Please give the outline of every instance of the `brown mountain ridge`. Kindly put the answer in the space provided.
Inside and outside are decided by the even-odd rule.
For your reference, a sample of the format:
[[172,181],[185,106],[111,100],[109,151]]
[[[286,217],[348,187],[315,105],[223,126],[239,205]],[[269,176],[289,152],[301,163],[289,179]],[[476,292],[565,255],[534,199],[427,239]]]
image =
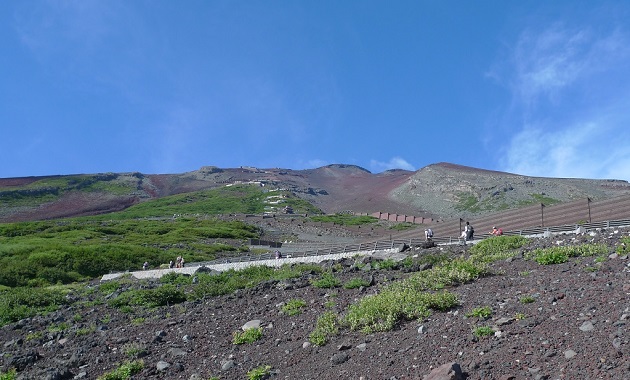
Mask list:
[[27,221],[100,214],[121,210],[138,203],[166,196],[220,187],[229,184],[257,182],[269,187],[287,189],[327,213],[346,212],[364,213],[385,212],[445,219],[456,217],[475,217],[542,202],[553,204],[573,201],[581,198],[599,200],[630,194],[630,184],[623,180],[610,180],[534,177],[470,167],[448,163],[439,163],[429,165],[417,171],[391,170],[375,174],[355,165],[334,164],[314,169],[297,170],[276,168],[262,169],[253,167],[225,168],[206,166],[194,171],[178,174],[107,173],[13,178],[0,179],[0,222]]

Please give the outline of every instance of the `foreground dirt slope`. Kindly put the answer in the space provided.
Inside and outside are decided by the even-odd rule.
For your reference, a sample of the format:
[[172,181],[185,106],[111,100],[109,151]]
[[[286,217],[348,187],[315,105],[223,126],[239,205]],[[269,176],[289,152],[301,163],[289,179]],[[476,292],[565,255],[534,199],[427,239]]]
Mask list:
[[[19,368],[19,379],[95,379],[129,359],[129,347],[142,347],[145,367],[134,379],[207,379],[214,376],[224,379],[247,379],[246,372],[263,365],[271,366],[271,379],[421,379],[441,364],[457,362],[468,379],[629,379],[630,375],[630,336],[628,325],[630,314],[630,259],[613,255],[598,264],[593,257],[576,259],[564,264],[543,266],[519,256],[492,264],[493,275],[449,289],[458,295],[461,305],[446,312],[436,312],[424,320],[401,322],[394,331],[369,335],[344,329],[325,346],[317,347],[307,343],[318,317],[330,310],[343,314],[353,302],[378,291],[379,287],[410,275],[402,270],[358,270],[353,258],[338,262],[336,275],[343,281],[358,277],[374,280],[375,286],[359,289],[318,289],[309,284],[310,276],[282,282],[269,282],[234,294],[145,311],[138,315],[126,314],[90,299],[77,300],[70,306],[44,317],[36,317],[5,326],[0,331],[2,369]],[[532,240],[524,252],[540,247],[595,242],[609,244],[611,255],[623,235],[628,237],[630,230],[601,230],[592,236],[567,235]],[[251,344],[237,345],[232,344],[233,333],[251,320],[261,320],[263,339]],[[280,312],[280,306],[292,299],[306,300],[308,306],[301,315],[288,316]],[[451,246],[409,252],[420,255],[443,253],[466,256],[466,246]],[[486,320],[467,316],[472,309],[489,305],[493,314]],[[480,326],[488,326],[497,330],[493,336],[476,338],[471,331]],[[66,322],[69,328],[60,332],[50,328]],[[137,286],[148,287],[158,285],[141,281]],[[96,296],[99,283],[92,283],[95,291],[90,297]]]

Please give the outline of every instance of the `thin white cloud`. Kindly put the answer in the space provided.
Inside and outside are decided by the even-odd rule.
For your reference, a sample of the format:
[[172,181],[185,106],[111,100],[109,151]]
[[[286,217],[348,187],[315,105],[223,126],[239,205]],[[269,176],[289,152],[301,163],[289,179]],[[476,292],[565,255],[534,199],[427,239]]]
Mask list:
[[376,173],[392,169],[402,169],[412,171],[416,170],[413,165],[409,163],[404,159],[400,157],[393,157],[387,162],[383,162],[376,160],[372,159],[370,162],[370,170]]
[[628,37],[619,28],[600,35],[590,28],[569,28],[559,23],[538,32],[529,29],[519,36],[512,51],[508,66],[498,67],[489,76],[507,85],[513,96],[508,115],[501,123],[515,134],[507,136],[506,143],[499,151],[504,155],[498,160],[503,164],[501,170],[526,175],[550,177],[601,178],[630,179],[630,170],[625,168],[622,163],[630,162],[630,134],[626,131],[630,121],[628,113],[630,91],[624,78],[630,65],[628,50]]

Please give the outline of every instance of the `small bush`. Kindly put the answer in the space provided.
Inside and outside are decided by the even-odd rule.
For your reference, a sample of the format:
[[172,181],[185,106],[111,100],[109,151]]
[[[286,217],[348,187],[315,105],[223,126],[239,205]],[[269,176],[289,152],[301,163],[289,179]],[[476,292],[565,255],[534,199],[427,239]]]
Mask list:
[[238,345],[248,343],[252,343],[260,339],[263,335],[263,331],[261,327],[256,328],[251,328],[241,332],[236,330],[233,334],[233,344]]
[[392,259],[384,259],[386,260],[377,261],[374,265],[375,269],[388,270],[393,270],[398,269],[399,265],[400,264]]
[[11,368],[8,372],[0,372],[0,380],[15,380],[17,377],[17,372],[15,368]]
[[339,329],[338,324],[338,317],[334,312],[328,311],[321,315],[317,320],[315,329],[310,333],[309,338],[309,342],[315,345],[320,346],[325,345],[328,341],[330,336],[333,336],[337,334]]
[[145,347],[142,346],[137,343],[130,343],[124,345],[122,351],[124,354],[130,358],[136,358],[147,351]]
[[473,330],[473,335],[477,336],[475,337],[480,337],[489,336],[494,334],[494,330],[490,327],[486,326],[480,326],[482,327],[478,327]]
[[362,287],[366,287],[370,286],[370,282],[364,279],[360,278],[352,278],[342,285],[346,289],[353,289]]
[[488,318],[492,313],[492,308],[488,306],[483,307],[475,308],[472,311],[466,314],[467,317],[474,317],[484,319]]
[[173,284],[165,284],[154,289],[148,289],[130,290],[123,293],[108,302],[110,306],[118,308],[124,308],[130,306],[135,306],[154,307],[177,304],[185,301],[186,297],[183,291],[178,289]]
[[140,372],[144,367],[144,362],[141,360],[136,360],[131,362],[127,361],[121,365],[116,369],[103,375],[97,378],[99,380],[125,380],[129,379],[134,375]]
[[270,372],[272,368],[270,365],[265,365],[258,367],[251,370],[247,372],[247,378],[250,380],[261,380],[267,378],[270,374]]
[[286,314],[290,316],[298,315],[301,314],[303,308],[307,306],[307,304],[304,300],[298,299],[290,299],[286,304],[282,306],[281,311]]
[[331,272],[326,272],[321,275],[319,279],[310,281],[312,285],[318,288],[334,288],[340,286],[340,280],[335,277]]
[[523,304],[527,304],[535,302],[535,298],[531,296],[524,296],[519,299],[519,302]]
[[553,247],[541,249],[537,249],[531,252],[526,256],[529,258],[533,258],[538,263],[542,265],[558,264],[567,262],[572,257],[581,257],[602,255],[606,255],[608,252],[607,246],[603,244],[584,244],[576,246],[571,246]]

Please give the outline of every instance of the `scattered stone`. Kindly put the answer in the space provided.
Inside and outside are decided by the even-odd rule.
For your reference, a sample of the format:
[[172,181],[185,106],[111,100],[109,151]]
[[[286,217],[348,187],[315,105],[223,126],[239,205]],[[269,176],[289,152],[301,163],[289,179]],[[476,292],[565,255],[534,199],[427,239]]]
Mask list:
[[579,328],[581,331],[586,332],[591,331],[595,328],[594,327],[591,321],[586,321],[582,323],[582,324]]
[[158,361],[156,365],[156,369],[161,372],[165,371],[167,369],[171,366],[168,362],[164,361]]
[[437,368],[433,370],[427,375],[423,376],[423,380],[464,380],[463,374],[461,368],[459,364],[454,362],[444,364]]
[[339,365],[345,362],[349,359],[349,355],[347,353],[343,352],[333,355],[330,359],[333,365]]
[[367,344],[366,343],[362,343],[360,344],[356,347],[359,351],[364,352],[366,350],[367,346]]
[[242,326],[242,330],[245,331],[254,328],[259,328],[261,325],[261,320],[252,320],[250,321],[249,321]]
[[227,371],[234,367],[235,366],[235,362],[232,360],[226,360],[221,362],[221,370],[223,371]]
[[172,357],[178,357],[187,355],[187,352],[179,348],[175,347],[171,348],[169,348],[167,352]]
[[564,355],[566,359],[571,359],[577,355],[578,354],[574,351],[572,350],[568,350],[564,352]]

